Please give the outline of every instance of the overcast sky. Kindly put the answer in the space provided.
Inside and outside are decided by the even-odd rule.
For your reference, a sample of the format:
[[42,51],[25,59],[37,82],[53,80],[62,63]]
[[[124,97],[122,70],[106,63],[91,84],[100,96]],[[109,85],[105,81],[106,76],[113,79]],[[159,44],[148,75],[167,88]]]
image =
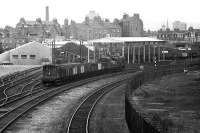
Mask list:
[[72,19],[77,22],[81,22],[84,20],[85,16],[90,10],[95,10],[103,18],[109,18],[111,21],[115,18],[122,18],[123,13],[127,13],[132,16],[135,13],[139,13],[140,17],[143,21],[145,30],[149,29],[154,30],[159,28],[168,21],[170,26],[173,21],[178,20],[185,22],[189,25],[188,26],[192,24],[199,27],[198,24],[200,24],[200,15],[199,11],[200,1],[198,0],[138,0],[1,0],[0,16],[1,18],[0,23],[0,27],[4,27],[6,25],[15,26],[21,17],[23,17],[27,20],[34,20],[39,17],[43,20],[45,20],[45,6],[49,6],[50,14],[50,19],[57,18],[59,23],[62,24],[65,18]]

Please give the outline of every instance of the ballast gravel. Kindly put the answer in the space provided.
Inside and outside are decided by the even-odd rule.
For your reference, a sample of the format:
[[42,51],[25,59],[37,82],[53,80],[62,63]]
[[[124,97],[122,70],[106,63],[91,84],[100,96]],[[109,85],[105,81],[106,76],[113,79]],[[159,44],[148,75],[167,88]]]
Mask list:
[[9,133],[61,133],[66,132],[66,128],[69,121],[69,119],[74,107],[80,102],[82,98],[92,91],[101,86],[118,79],[122,77],[120,76],[115,76],[117,77],[108,78],[99,80],[79,87],[69,90],[66,91],[56,96],[39,106],[38,106],[33,110],[27,113],[10,126],[6,132]]

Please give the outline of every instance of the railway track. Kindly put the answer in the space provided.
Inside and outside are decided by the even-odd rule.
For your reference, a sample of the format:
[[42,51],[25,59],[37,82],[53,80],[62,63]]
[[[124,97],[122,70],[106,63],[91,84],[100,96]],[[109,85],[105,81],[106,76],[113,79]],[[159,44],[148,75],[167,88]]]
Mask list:
[[41,72],[39,72],[41,71],[37,72],[28,76],[24,76],[26,77],[20,78],[20,79],[13,82],[8,86],[0,89],[1,93],[0,91],[1,95],[0,102],[0,106],[6,103],[8,103],[6,102],[10,100],[8,99],[15,97],[32,91],[31,86],[33,84],[36,82],[39,82],[41,78]]
[[121,79],[108,84],[99,88],[95,91],[89,94],[78,106],[75,110],[71,118],[67,128],[67,133],[89,133],[89,121],[93,110],[95,106],[101,98],[102,97],[108,92],[115,88],[119,86],[128,79],[127,77],[122,79]]
[[36,81],[26,84],[28,85],[21,88],[27,88],[29,89],[20,93],[18,93],[14,95],[13,95],[1,100],[1,102],[2,102],[4,103],[0,105],[0,109],[2,109],[2,107],[5,111],[5,109],[9,110],[9,108],[21,102],[20,100],[26,97],[35,95],[36,94],[40,92],[41,91],[42,91],[44,90],[39,87],[42,86],[41,81],[39,80],[34,80]]
[[36,67],[34,68],[33,68],[19,72],[14,72],[16,73],[11,74],[1,77],[0,78],[0,89],[2,87],[11,84],[9,83],[14,81],[12,80],[16,80],[16,78],[24,77],[25,76],[35,71],[39,71],[38,70],[42,68],[40,67]]
[[[15,94],[18,89],[16,89],[19,85],[22,86],[31,80],[35,79],[36,78],[41,75],[41,69],[37,68],[39,69],[31,69],[30,71],[26,71],[26,74],[22,73],[22,75],[18,77],[16,77],[10,81],[2,84],[0,87],[0,100],[1,100],[7,97],[8,94],[9,96],[12,95],[13,92]],[[10,91],[10,95],[9,93]],[[2,104],[1,102],[0,104]]]
[[14,100],[10,103],[3,105],[0,109],[1,110],[5,110],[5,112],[1,115],[0,120],[0,132],[2,132],[4,131],[13,123],[24,114],[28,111],[42,103],[46,101],[50,98],[62,92],[88,83],[91,82],[104,78],[115,76],[121,74],[126,74],[128,73],[120,72],[118,73],[110,74],[106,75],[102,75],[97,77],[93,77],[88,79],[81,80],[76,82],[70,83],[66,85],[61,86],[52,88],[47,88],[43,86],[40,86],[36,89],[33,86],[33,90],[42,90],[44,91],[39,91],[39,93],[36,92],[28,95],[29,96],[25,96],[17,97],[21,100]]

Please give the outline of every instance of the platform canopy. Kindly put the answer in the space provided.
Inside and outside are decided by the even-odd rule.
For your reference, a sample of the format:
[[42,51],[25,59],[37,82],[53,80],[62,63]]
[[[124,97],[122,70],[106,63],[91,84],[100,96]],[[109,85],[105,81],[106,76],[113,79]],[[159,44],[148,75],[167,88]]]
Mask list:
[[88,43],[124,43],[124,41],[123,40],[115,39],[111,37],[105,37],[107,38],[102,38],[88,41]]
[[160,42],[165,42],[165,41],[154,38],[146,37],[107,37],[105,38],[97,39],[88,41],[88,45],[93,45],[98,43],[103,44],[118,43],[123,43],[127,44],[129,43],[133,43],[137,44],[135,43],[140,43],[145,44],[146,42],[150,43],[148,42],[153,42],[153,45],[156,45],[156,41],[157,43]]
[[111,37],[111,39],[112,39],[125,42],[165,42],[163,40],[155,39],[157,38],[143,37]]

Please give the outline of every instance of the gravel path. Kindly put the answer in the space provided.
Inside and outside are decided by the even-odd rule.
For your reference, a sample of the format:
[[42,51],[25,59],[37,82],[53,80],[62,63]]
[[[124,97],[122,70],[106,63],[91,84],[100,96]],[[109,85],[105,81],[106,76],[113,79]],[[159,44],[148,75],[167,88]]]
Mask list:
[[113,90],[104,96],[96,106],[91,118],[90,123],[90,129],[91,133],[127,133],[129,132],[128,128],[126,124],[125,117],[125,85],[123,85]]

